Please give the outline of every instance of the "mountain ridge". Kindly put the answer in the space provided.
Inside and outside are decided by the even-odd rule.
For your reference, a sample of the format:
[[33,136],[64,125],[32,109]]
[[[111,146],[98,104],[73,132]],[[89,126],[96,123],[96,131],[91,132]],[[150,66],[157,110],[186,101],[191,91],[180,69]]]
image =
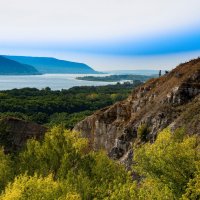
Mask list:
[[28,64],[33,66],[40,72],[46,74],[56,74],[60,73],[75,74],[97,74],[100,73],[94,70],[89,66],[83,63],[74,62],[70,61],[62,60],[56,58],[50,57],[44,57],[24,56],[18,56],[4,55],[5,57],[16,61],[24,64]]
[[0,56],[0,75],[38,75],[40,74],[33,66],[25,64],[20,63],[16,61],[14,61],[3,56]]

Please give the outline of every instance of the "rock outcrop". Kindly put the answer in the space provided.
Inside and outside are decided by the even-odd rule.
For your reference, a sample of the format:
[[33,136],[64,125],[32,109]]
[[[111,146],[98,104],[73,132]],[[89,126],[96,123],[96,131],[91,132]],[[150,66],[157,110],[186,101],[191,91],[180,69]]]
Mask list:
[[8,117],[10,118],[4,118],[0,120],[0,146],[3,146],[4,148],[5,153],[16,152],[22,148],[28,139],[34,138],[37,139],[42,139],[44,135],[44,133],[48,130],[45,127],[32,122],[29,122],[14,118]]
[[[148,127],[149,132],[146,136],[146,141],[154,142],[159,131],[169,126],[173,129],[183,125],[190,134],[200,132],[200,82],[200,58],[188,62],[180,65],[169,73],[159,78],[150,80],[143,85],[135,89],[129,97],[128,99],[98,111],[96,113],[77,124],[74,129],[81,132],[83,136],[89,138],[91,148],[95,150],[101,149],[105,149],[113,159],[119,159],[123,162],[126,162],[132,155],[132,143],[138,140],[138,129],[142,124]],[[192,123],[196,124],[193,128]]]

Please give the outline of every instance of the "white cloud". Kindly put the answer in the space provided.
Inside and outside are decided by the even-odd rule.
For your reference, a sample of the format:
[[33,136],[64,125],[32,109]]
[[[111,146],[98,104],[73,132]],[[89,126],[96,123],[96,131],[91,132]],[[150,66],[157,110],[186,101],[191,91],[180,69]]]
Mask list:
[[63,40],[67,41],[80,40],[89,40],[118,38],[126,36],[127,37],[136,37],[147,34],[154,34],[160,32],[168,32],[185,27],[194,25],[199,22],[200,16],[199,7],[200,9],[200,0],[16,0],[0,0],[0,41],[5,40],[48,40]]
[[[191,29],[200,25],[200,11],[199,13],[200,4],[200,0],[0,0],[0,54],[51,56],[75,61],[84,62],[98,70],[115,69],[162,68],[170,68],[181,62],[197,57],[199,52],[163,56],[141,57],[121,57],[93,55],[68,52],[61,50],[60,52],[55,50],[52,45],[61,44],[80,45],[87,41],[91,44],[97,42],[107,40],[111,43],[116,40],[131,38],[135,39],[145,37],[152,35],[157,35],[165,33],[181,32],[182,30]],[[53,49],[48,49],[48,43],[54,44],[49,46]]]

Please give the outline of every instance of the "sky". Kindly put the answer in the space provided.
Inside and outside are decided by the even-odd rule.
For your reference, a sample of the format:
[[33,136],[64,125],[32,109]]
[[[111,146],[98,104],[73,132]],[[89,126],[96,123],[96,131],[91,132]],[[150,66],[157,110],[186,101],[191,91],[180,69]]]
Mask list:
[[83,62],[100,71],[108,70],[159,69],[170,69],[183,62],[200,56],[200,0],[16,0],[0,0],[0,54],[36,56],[50,56],[73,61]]

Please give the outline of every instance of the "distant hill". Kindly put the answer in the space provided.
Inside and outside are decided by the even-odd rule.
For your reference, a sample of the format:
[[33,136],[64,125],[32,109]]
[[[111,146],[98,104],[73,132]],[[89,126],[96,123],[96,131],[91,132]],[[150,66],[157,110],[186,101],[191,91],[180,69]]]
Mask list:
[[37,57],[19,56],[5,56],[8,58],[24,64],[26,64],[34,66],[39,72],[47,74],[60,74],[64,73],[69,74],[96,74],[99,72],[97,72],[87,65],[86,64],[73,62],[62,60],[57,59],[49,57]]
[[26,64],[22,64],[18,62],[11,60],[2,56],[0,56],[0,75],[36,75],[40,74],[35,68],[31,66]]

